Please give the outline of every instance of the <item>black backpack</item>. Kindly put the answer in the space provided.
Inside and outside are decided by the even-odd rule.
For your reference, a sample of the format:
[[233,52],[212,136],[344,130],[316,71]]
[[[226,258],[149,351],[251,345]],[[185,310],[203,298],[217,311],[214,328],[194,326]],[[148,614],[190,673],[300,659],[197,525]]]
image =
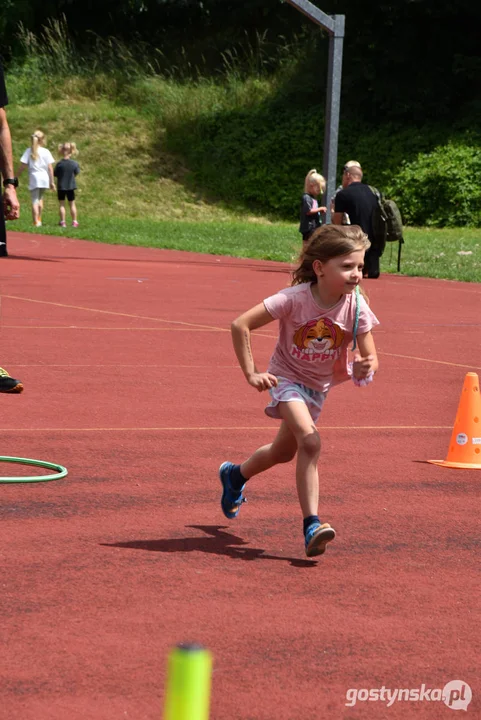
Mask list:
[[403,242],[403,226],[401,213],[397,205],[393,200],[385,199],[382,195],[376,188],[369,186],[371,190],[375,195],[377,199],[377,204],[373,211],[372,217],[373,233],[376,242],[383,246],[385,242],[392,242],[396,241]]

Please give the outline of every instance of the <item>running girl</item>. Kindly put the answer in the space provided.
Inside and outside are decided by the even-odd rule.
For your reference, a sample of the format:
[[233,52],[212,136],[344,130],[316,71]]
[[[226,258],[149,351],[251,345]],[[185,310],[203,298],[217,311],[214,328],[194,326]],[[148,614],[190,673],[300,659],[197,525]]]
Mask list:
[[[260,392],[268,390],[272,398],[265,410],[268,416],[281,420],[279,431],[273,442],[258,449],[240,465],[224,461],[219,470],[222,487],[221,508],[228,519],[236,517],[244,500],[245,484],[254,476],[280,463],[290,462],[296,455],[296,486],[302,514],[306,556],[311,557],[324,553],[327,543],[335,538],[335,531],[329,524],[318,519],[319,485],[317,464],[320,452],[320,436],[315,426],[330,387],[351,377],[356,384],[366,384],[379,367],[371,329],[379,322],[357,288],[362,278],[365,251],[371,246],[368,238],[358,226],[326,225],[316,230],[300,257],[300,263],[293,275],[292,286],[282,290],[249,310],[232,323],[233,344],[241,368],[248,383]],[[257,370],[251,349],[251,332],[265,325],[279,319],[279,337],[266,372]],[[348,363],[348,351],[356,324],[355,338],[358,348],[352,363]]]

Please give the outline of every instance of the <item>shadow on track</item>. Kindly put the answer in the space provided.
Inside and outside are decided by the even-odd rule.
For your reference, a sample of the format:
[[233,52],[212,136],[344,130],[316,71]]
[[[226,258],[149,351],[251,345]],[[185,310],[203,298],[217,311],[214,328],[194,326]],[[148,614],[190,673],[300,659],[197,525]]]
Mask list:
[[51,257],[39,257],[24,255],[16,255],[9,252],[8,256],[2,256],[6,258],[5,259],[26,261],[43,262],[61,262],[62,259]]
[[137,540],[114,543],[102,543],[103,546],[136,549],[157,552],[171,553],[176,552],[190,552],[197,551],[219,555],[225,555],[232,558],[251,561],[260,559],[284,561],[295,567],[304,568],[317,566],[317,562],[311,560],[278,556],[265,554],[265,549],[245,547],[248,543],[239,537],[224,531],[225,526],[195,525],[185,526],[203,531],[209,537],[192,537],[172,539],[144,540]]

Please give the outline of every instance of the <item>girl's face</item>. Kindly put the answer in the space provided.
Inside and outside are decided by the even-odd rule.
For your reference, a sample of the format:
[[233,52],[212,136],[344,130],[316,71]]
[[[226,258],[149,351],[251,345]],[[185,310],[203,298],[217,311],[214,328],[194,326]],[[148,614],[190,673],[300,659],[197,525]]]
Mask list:
[[309,194],[313,196],[318,196],[321,192],[321,188],[319,183],[315,181],[314,181],[310,183],[309,188]]
[[314,260],[313,267],[317,277],[318,285],[322,285],[329,293],[342,295],[352,292],[356,286],[361,282],[363,272],[365,249],[359,249],[348,254],[336,257],[324,262],[318,260]]

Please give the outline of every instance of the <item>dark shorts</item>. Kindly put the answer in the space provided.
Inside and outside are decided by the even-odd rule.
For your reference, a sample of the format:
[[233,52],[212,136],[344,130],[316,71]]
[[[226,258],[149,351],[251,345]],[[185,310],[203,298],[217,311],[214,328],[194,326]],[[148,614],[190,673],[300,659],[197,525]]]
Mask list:
[[303,233],[302,234],[302,238],[304,243],[305,243],[309,240],[312,235],[314,231],[315,230],[310,230],[310,231]]
[[75,191],[73,190],[60,190],[59,188],[57,192],[58,196],[58,200],[60,201],[64,201],[66,197],[68,201],[71,202],[75,200]]

